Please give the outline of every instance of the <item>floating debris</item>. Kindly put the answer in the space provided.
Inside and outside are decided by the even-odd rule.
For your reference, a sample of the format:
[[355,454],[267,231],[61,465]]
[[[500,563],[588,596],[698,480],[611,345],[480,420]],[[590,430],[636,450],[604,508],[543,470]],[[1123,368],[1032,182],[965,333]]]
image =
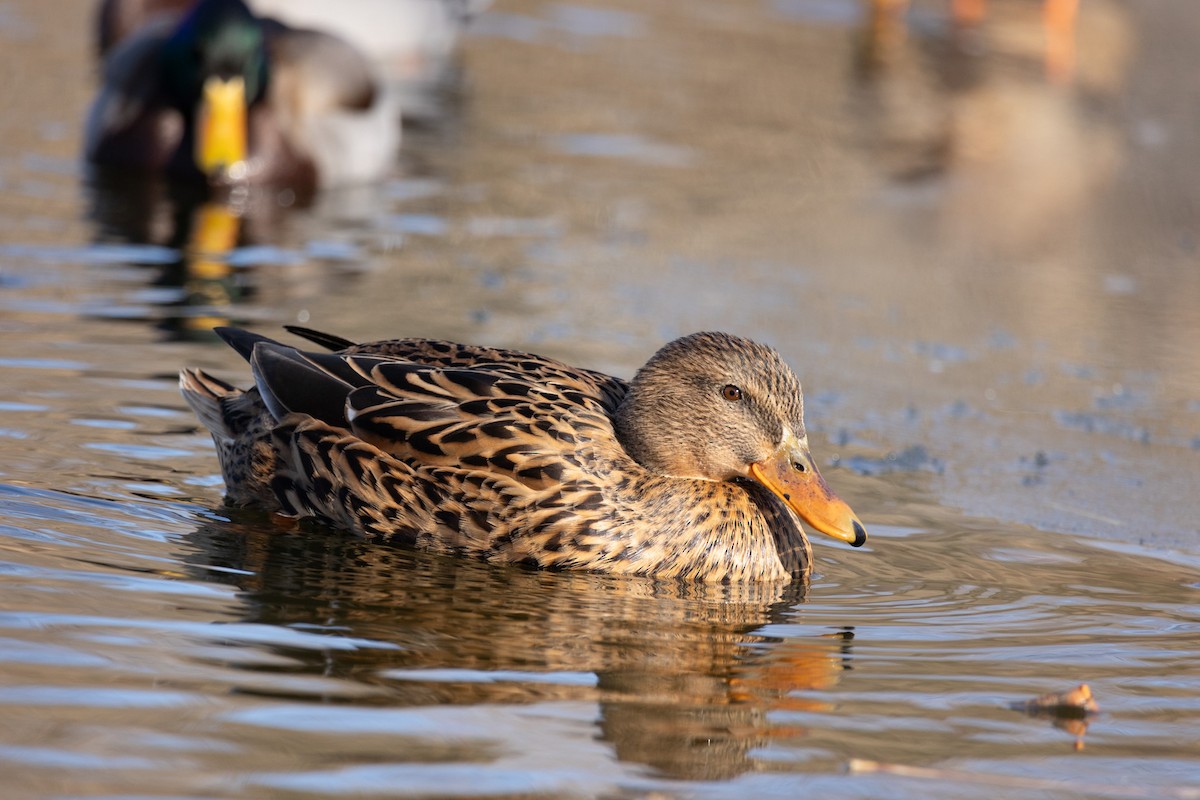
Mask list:
[[1055,726],[1075,736],[1075,750],[1083,750],[1083,738],[1086,732],[1088,717],[1099,712],[1099,708],[1087,683],[1078,686],[1065,692],[1044,694],[1031,700],[1011,703],[1011,708],[1036,717],[1050,718]]

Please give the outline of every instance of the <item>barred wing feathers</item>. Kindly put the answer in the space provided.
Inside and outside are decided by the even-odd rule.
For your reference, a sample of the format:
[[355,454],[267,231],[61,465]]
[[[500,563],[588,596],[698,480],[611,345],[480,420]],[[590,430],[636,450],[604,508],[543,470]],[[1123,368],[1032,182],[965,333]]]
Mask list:
[[251,357],[256,384],[268,409],[279,422],[273,432],[274,450],[281,454],[272,488],[286,513],[318,516],[374,534],[428,548],[490,552],[506,560],[528,559],[544,566],[569,566],[575,555],[544,546],[557,534],[574,536],[587,526],[573,510],[598,503],[597,475],[626,457],[615,441],[602,396],[591,386],[554,378],[535,382],[510,365],[443,368],[412,363],[376,354],[311,354],[269,342],[257,342]]

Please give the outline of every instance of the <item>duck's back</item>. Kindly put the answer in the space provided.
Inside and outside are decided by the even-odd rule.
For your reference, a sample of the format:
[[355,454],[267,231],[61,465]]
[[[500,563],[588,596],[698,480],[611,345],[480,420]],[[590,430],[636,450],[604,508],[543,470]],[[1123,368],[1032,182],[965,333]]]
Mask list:
[[540,355],[508,349],[464,344],[425,338],[405,338],[359,343],[333,335],[297,326],[287,326],[287,330],[330,350],[349,355],[355,354],[374,355],[425,366],[470,369],[537,383],[554,382],[592,402],[598,403],[610,414],[615,412],[627,390],[627,381],[596,371],[576,367]]

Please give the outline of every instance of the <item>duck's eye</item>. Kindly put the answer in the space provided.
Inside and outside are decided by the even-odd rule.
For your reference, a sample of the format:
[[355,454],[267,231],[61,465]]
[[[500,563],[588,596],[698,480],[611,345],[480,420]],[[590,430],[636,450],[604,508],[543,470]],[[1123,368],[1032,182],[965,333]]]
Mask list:
[[743,397],[743,391],[737,386],[730,384],[724,386],[722,390],[722,395],[727,401],[734,402],[740,401]]

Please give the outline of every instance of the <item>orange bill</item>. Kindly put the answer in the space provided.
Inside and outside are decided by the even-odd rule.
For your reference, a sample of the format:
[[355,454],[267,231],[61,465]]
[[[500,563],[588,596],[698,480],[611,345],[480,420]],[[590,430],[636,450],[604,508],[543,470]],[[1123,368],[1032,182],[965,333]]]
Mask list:
[[247,157],[247,105],[243,78],[237,77],[226,80],[213,76],[205,81],[198,114],[194,157],[198,168],[206,175],[213,176],[228,170],[234,165],[245,161]]
[[805,522],[815,530],[858,547],[865,543],[867,535],[863,526],[849,506],[832,492],[817,470],[805,441],[798,439],[789,431],[778,449],[764,460],[750,465],[751,476],[779,497]]

